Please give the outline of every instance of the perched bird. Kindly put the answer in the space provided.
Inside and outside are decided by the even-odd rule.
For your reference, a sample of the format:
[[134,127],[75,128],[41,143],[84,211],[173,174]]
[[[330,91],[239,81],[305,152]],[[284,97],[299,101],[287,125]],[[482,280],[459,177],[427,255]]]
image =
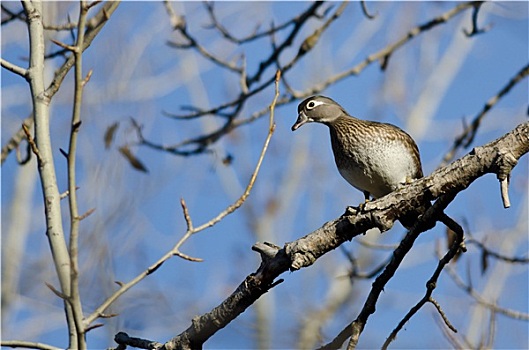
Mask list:
[[[354,187],[363,192],[367,202],[370,197],[379,198],[416,179],[423,177],[423,173],[418,148],[411,136],[401,129],[391,124],[363,120],[350,116],[340,105],[330,98],[322,96],[313,96],[304,100],[298,107],[298,119],[292,127],[293,132],[303,125],[310,122],[317,122],[329,126],[332,147],[336,164],[341,175]],[[399,219],[404,226],[409,229],[417,219],[418,214]],[[440,220],[449,227],[454,225],[460,226],[442,212]]]

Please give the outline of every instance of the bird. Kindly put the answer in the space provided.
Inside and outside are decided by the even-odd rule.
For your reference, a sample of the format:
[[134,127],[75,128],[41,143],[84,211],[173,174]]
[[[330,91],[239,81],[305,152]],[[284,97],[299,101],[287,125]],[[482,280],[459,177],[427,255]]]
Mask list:
[[[400,128],[392,124],[366,120],[356,118],[348,114],[345,109],[331,98],[319,95],[307,98],[298,105],[298,116],[296,122],[292,125],[291,130],[295,131],[303,125],[312,122],[324,124],[329,128],[332,148],[336,165],[340,174],[350,185],[363,192],[366,202],[371,198],[375,199],[380,198],[410,183],[415,180],[423,177],[423,173],[418,146],[410,135]],[[441,212],[439,220],[462,235],[464,230],[456,222],[445,214]],[[401,217],[400,221],[406,229],[410,229],[417,220],[419,213],[412,213],[405,217]]]

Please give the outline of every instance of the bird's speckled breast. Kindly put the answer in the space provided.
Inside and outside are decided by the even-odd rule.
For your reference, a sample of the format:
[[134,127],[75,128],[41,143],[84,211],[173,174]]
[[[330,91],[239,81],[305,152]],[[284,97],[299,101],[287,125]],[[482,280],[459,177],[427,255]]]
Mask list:
[[416,151],[416,146],[411,137],[399,129],[391,125],[379,123],[361,121],[353,118],[339,118],[344,120],[338,120],[330,127],[332,147],[338,169],[340,173],[351,185],[360,190],[369,192],[375,198],[381,197],[393,191],[408,181],[422,176],[422,171],[418,154],[405,143],[411,141]]

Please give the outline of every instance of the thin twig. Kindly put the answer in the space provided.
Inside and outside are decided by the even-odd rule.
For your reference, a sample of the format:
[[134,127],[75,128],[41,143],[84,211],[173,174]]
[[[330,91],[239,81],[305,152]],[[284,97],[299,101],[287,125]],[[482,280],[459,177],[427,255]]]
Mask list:
[[[293,242],[286,243],[283,249],[273,244],[256,243],[251,249],[260,253],[262,261],[258,269],[247,276],[231,294],[216,307],[200,316],[194,317],[190,327],[165,344],[166,348],[177,349],[202,348],[204,342],[242,313],[271,288],[282,280],[276,280],[282,273],[310,266],[322,256],[363,233],[368,229],[378,227],[387,230],[396,218],[407,213],[417,207],[422,200],[437,200],[431,210],[423,215],[419,221],[425,220],[434,222],[438,217],[435,209],[442,209],[441,203],[446,200],[444,196],[448,188],[453,191],[452,195],[465,190],[473,181],[487,173],[494,172],[495,160],[498,156],[498,149],[508,150],[519,158],[529,151],[529,141],[520,135],[529,135],[529,123],[524,123],[499,139],[477,149],[478,156],[467,155],[457,162],[436,171],[430,175],[409,185],[398,193],[393,193],[376,200],[363,212],[352,214],[347,213],[336,219],[328,222],[318,229]],[[334,349],[340,347],[343,342],[330,347]],[[466,176],[452,176],[463,172]],[[426,191],[430,196],[424,198]],[[400,256],[402,252],[394,253]]]
[[367,18],[371,20],[375,18],[378,14],[377,13],[373,14],[370,14],[367,8],[367,6],[365,0],[361,0],[360,2],[362,11],[363,13],[366,17]]
[[214,225],[239,208],[247,199],[253,187],[269,144],[271,138],[275,129],[274,116],[275,107],[279,93],[279,83],[281,72],[277,70],[276,77],[276,92],[272,103],[270,107],[269,131],[264,143],[261,153],[256,166],[252,174],[249,182],[243,194],[233,203],[215,217],[207,222],[195,228],[193,228],[192,222],[187,209],[185,205],[185,201],[182,200],[182,205],[186,222],[188,226],[188,229],[186,233],[182,238],[175,246],[174,251],[178,252],[181,245],[192,235]]
[[22,125],[22,129],[24,132],[27,140],[31,147],[32,151],[37,157],[38,160],[42,162],[43,160],[41,157],[40,153],[36,144],[29,130],[28,126],[25,126],[27,125],[23,123]]
[[[337,74],[307,90],[278,99],[277,106],[284,105],[298,99],[319,93],[329,86],[351,76],[359,75],[364,69],[375,62],[388,62],[389,57],[399,49],[419,35],[441,24],[445,23],[463,11],[474,6],[474,2],[467,2],[459,4],[445,13],[411,29],[401,39],[370,55],[364,60],[353,67]],[[207,147],[237,128],[250,123],[266,115],[267,110],[263,109],[244,119],[238,119],[235,112],[226,113],[232,118],[218,129],[208,134],[190,138],[173,145],[162,145],[143,139],[141,144],[151,148],[182,156],[196,155],[207,151]],[[260,92],[274,82],[272,76],[260,85],[253,88],[246,93],[242,93],[233,100],[206,110],[197,109],[192,113],[180,115],[172,117],[179,119],[193,119],[208,115],[216,115],[220,116],[230,108],[238,110],[247,99]],[[309,37],[303,42],[297,55],[288,63],[281,68],[283,75],[293,67],[295,62],[301,58],[305,49],[313,47],[318,38],[318,33],[312,33],[316,34],[313,38]],[[257,73],[247,79],[248,84],[261,78],[261,74]],[[272,54],[266,62],[272,59],[271,64],[277,62],[278,55]],[[182,149],[193,144],[195,148],[188,150]],[[339,16],[340,12],[336,11],[333,17]],[[263,63],[263,68],[267,65]]]
[[370,315],[374,313],[377,301],[385,286],[392,277],[404,258],[411,249],[415,241],[421,233],[429,229],[435,225],[435,220],[438,214],[443,211],[455,196],[455,194],[441,196],[437,200],[418,220],[412,229],[407,234],[394,252],[392,258],[382,273],[374,281],[370,292],[357,318],[343,329],[332,341],[320,349],[331,349],[340,348],[345,341],[350,338],[348,349],[354,349],[365,326]]
[[215,2],[211,1],[205,1],[204,4],[212,22],[210,27],[217,29],[222,36],[228,40],[238,45],[243,44],[268,36],[272,35],[286,28],[291,25],[293,25],[299,20],[300,16],[295,17],[282,24],[278,25],[274,25],[269,29],[258,32],[259,26],[256,26],[254,32],[245,37],[241,38],[237,38],[230,33],[219,21],[214,13],[214,6]]
[[467,29],[463,29],[463,31],[467,37],[471,37],[480,34],[487,32],[490,28],[491,26],[480,28],[479,27],[477,21],[478,21],[478,17],[479,11],[484,2],[485,1],[478,1],[474,6],[474,7],[472,15],[472,28],[469,32]]
[[501,99],[505,95],[524,78],[529,74],[529,64],[527,64],[518,71],[498,93],[490,98],[483,107],[481,111],[475,116],[471,124],[467,126],[463,132],[455,139],[453,145],[450,150],[446,153],[440,166],[444,166],[454,158],[458,149],[461,148],[467,148],[472,144],[481,122],[486,115]]
[[368,248],[379,250],[393,250],[397,248],[399,244],[381,244],[370,242],[364,239],[356,239],[355,242],[359,244]]
[[[396,337],[398,333],[404,326],[427,302],[431,302],[437,309],[447,325],[456,332],[457,332],[448,320],[441,308],[432,298],[432,294],[437,285],[438,279],[442,271],[446,266],[458,253],[460,251],[463,240],[463,235],[455,235],[454,241],[446,254],[439,261],[436,269],[426,284],[426,291],[424,297],[413,307],[410,310],[399,323],[397,327],[393,330],[384,343],[382,348],[386,350],[389,345]],[[452,199],[455,198],[455,195],[451,195]]]
[[[89,8],[83,0],[81,0],[79,6],[79,17],[77,31],[77,37],[75,46],[68,45],[52,40],[56,44],[73,52],[75,61],[74,74],[74,85],[73,108],[72,112],[69,145],[67,156],[67,169],[68,181],[70,220],[70,226],[69,249],[71,265],[70,292],[68,300],[72,307],[73,315],[76,327],[78,341],[77,346],[78,349],[86,349],[86,343],[85,334],[87,330],[91,325],[83,323],[84,317],[82,307],[81,297],[79,289],[79,259],[78,261],[79,228],[81,220],[90,215],[96,209],[91,209],[82,216],[79,215],[77,198],[76,171],[77,143],[79,128],[81,124],[81,112],[83,93],[86,82],[83,72],[83,48],[86,25]],[[89,72],[88,77],[92,74]]]
[[239,199],[216,217],[208,222],[196,228],[193,228],[192,221],[186,206],[184,200],[181,200],[181,204],[188,229],[182,238],[177,242],[175,246],[156,262],[127,283],[119,283],[120,288],[112,295],[105,300],[100,306],[95,309],[93,313],[86,317],[85,323],[89,324],[101,316],[110,305],[128,290],[149,275],[154,272],[166,261],[175,255],[191,261],[201,261],[201,259],[191,257],[179,251],[180,246],[193,234],[210,227],[235,210],[246,200],[254,184],[272,135],[275,129],[274,117],[275,105],[279,93],[278,88],[280,72],[276,73],[276,93],[273,101],[270,107],[270,122],[269,131],[255,169],[249,183],[244,192]]
[[1,10],[7,14],[8,15],[6,18],[2,19],[1,24],[2,25],[6,24],[15,19],[18,19],[24,22],[26,21],[26,17],[24,15],[24,10],[21,10],[17,13],[13,12],[7,8],[4,4],[1,4]]
[[186,221],[187,229],[188,231],[192,231],[194,229],[193,226],[192,220],[189,214],[188,208],[184,199],[182,197],[181,202],[181,204],[185,221]]
[[[83,46],[83,50],[86,50],[117,8],[121,1],[107,1],[102,7],[97,14],[88,21],[86,27],[85,38]],[[54,78],[43,94],[49,101],[56,94],[62,84],[62,82],[69,71],[74,65],[75,60],[74,55],[70,55],[60,68],[55,73]],[[2,147],[1,160],[2,165],[9,154],[9,153],[17,147],[21,140],[21,136],[24,134],[22,128],[21,128],[12,136],[6,145]],[[24,124],[31,128],[33,121],[33,115],[24,120]]]
[[78,48],[79,47],[66,44],[54,39],[50,39],[53,43],[69,51],[74,52],[78,50]]
[[427,301],[434,305],[447,327],[455,333],[457,333],[457,329],[452,325],[445,313],[442,309],[439,303],[432,297],[430,297]]
[[453,349],[469,349],[474,348],[465,338],[460,336],[458,338],[458,333],[454,333],[453,331],[446,327],[445,323],[437,317],[435,317],[434,320],[447,340],[449,341]]
[[59,350],[62,348],[58,348],[44,343],[16,340],[12,340],[10,341],[6,340],[2,340],[1,342],[0,340],[0,345],[3,347],[20,348],[37,349],[44,350]]
[[182,49],[186,49],[193,48],[200,54],[205,58],[220,66],[238,74],[242,74],[241,68],[231,63],[225,61],[221,59],[215,55],[206,50],[189,32],[187,28],[185,20],[182,16],[178,16],[172,7],[170,1],[164,1],[164,5],[169,16],[174,30],[177,30],[188,42],[184,44],[173,42],[168,42],[169,46]]
[[478,303],[483,306],[493,311],[501,314],[508,317],[519,320],[529,320],[529,314],[510,309],[504,308],[499,306],[494,302],[488,301],[483,297],[472,287],[470,283],[465,283],[461,278],[456,272],[452,266],[448,265],[446,271],[451,278],[457,286],[463,290],[470,296]]
[[528,264],[529,262],[529,257],[512,257],[503,255],[486,247],[483,243],[472,237],[468,237],[466,241],[468,244],[472,244],[478,246],[483,252],[485,255],[490,256],[502,261],[509,263],[515,263]]
[[95,212],[96,209],[94,208],[92,208],[90,209],[80,216],[78,216],[78,220],[81,221],[88,217],[89,216],[94,212]]
[[146,349],[155,349],[162,348],[163,344],[156,342],[140,338],[130,337],[125,332],[120,332],[115,335],[114,339],[117,343],[126,347],[127,345],[135,348]]
[[12,72],[13,73],[20,75],[22,77],[27,80],[28,78],[28,72],[27,70],[12,63],[2,58],[0,58],[0,62],[2,67]]

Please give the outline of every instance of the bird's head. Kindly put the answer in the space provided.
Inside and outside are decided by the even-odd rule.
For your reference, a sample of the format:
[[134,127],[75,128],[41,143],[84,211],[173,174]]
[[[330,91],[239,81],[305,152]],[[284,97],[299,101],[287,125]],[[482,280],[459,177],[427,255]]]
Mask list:
[[311,122],[317,122],[326,124],[330,123],[341,115],[346,113],[340,105],[330,98],[323,96],[313,96],[306,99],[298,105],[298,117],[295,123],[292,127],[292,131],[296,130],[304,124]]

